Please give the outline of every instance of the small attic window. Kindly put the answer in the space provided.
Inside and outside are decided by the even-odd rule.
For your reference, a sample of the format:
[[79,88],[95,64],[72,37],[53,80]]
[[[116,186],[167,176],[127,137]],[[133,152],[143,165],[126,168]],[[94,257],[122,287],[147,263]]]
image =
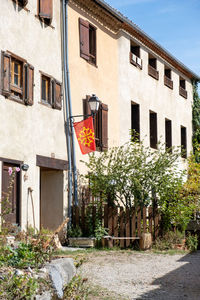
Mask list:
[[130,63],[137,67],[140,67],[138,68],[142,69],[142,61],[140,57],[140,46],[135,43],[136,42],[131,41],[130,44]]
[[153,56],[150,54],[149,53],[149,57],[148,64],[149,62],[148,69],[148,74],[152,77],[157,80],[159,79],[159,72],[157,70],[157,59]]
[[187,99],[186,83],[185,79],[184,79],[181,77],[180,76],[179,83],[179,94],[186,99]]
[[169,68],[165,66],[164,75],[164,84],[168,87],[172,89],[173,89],[173,81],[171,80],[172,78],[171,72],[172,73],[170,68]]

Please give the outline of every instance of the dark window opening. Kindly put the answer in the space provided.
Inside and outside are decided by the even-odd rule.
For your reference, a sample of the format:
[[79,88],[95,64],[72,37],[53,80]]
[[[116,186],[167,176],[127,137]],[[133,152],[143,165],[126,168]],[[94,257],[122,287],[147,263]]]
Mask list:
[[156,58],[149,58],[149,64],[152,68],[157,69],[157,62]]
[[165,76],[170,79],[171,79],[171,69],[165,69]]
[[46,102],[47,103],[51,104],[50,95],[50,78],[47,77],[42,75],[42,101]]
[[185,80],[184,79],[180,79],[180,87],[184,89],[186,88]]
[[165,146],[167,151],[171,153],[172,151],[172,124],[171,120],[165,119]]
[[89,25],[89,47],[90,61],[95,64],[96,64],[96,30],[93,26]]
[[150,147],[156,149],[157,149],[157,114],[153,112],[150,111]]
[[132,103],[131,106],[131,135],[133,140],[135,141],[139,141],[140,139],[140,109],[138,104]]
[[131,44],[131,53],[136,55],[136,56],[140,58],[140,47],[139,46],[135,46]]
[[187,143],[186,128],[182,126],[181,127],[181,157],[186,158],[187,158]]

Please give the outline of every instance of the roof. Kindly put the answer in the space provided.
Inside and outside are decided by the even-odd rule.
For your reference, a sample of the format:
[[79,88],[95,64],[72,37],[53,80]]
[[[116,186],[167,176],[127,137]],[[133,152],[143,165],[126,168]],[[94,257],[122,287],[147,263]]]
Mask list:
[[151,48],[153,47],[154,51],[161,55],[160,56],[167,60],[170,63],[176,67],[179,66],[179,68],[178,69],[191,79],[197,80],[200,81],[200,77],[187,67],[169,52],[163,47],[148,35],[129,19],[122,14],[122,13],[115,9],[103,0],[93,0],[94,2],[103,8],[107,11],[119,21],[126,26],[123,28],[131,33],[137,33],[140,38],[142,41],[146,41],[146,44]]

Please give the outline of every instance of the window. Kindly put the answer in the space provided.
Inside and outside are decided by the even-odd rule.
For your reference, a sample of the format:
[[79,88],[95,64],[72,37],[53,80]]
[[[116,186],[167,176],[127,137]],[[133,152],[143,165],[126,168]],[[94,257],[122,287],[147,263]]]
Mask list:
[[96,28],[87,21],[83,20],[84,19],[79,18],[79,24],[80,44],[80,56],[89,62],[95,65],[96,65]]
[[187,141],[186,132],[186,128],[183,126],[181,126],[181,157],[186,158],[187,158]]
[[135,103],[132,103],[131,106],[131,123],[132,139],[136,141],[139,140],[140,140],[140,114],[139,105]]
[[166,151],[170,152],[171,154],[172,150],[172,124],[171,120],[165,119],[165,143]]
[[28,4],[28,0],[12,0],[15,2],[19,5],[23,7],[24,7]]
[[34,77],[34,68],[23,59],[10,52],[4,52],[3,50],[2,55],[2,94],[8,98],[28,105],[33,105],[33,101]]
[[149,53],[149,61],[148,70],[148,74],[152,77],[158,80],[159,78],[159,72],[157,70],[157,59],[151,55]]
[[52,77],[48,75],[41,72],[41,103],[42,103],[55,109],[61,110],[62,108],[62,84],[58,81]]
[[53,15],[53,3],[52,1],[54,0],[38,0],[38,15],[43,22],[44,22],[48,25],[50,25],[52,21]]
[[150,120],[150,147],[156,149],[157,149],[157,114],[153,112],[150,111],[150,116],[149,114]]
[[187,98],[186,83],[184,79],[180,77],[179,82],[179,94],[183,97],[187,99]]
[[136,45],[135,43],[131,41],[130,48],[130,63],[137,67],[140,67],[138,68],[142,69],[142,61],[140,57],[140,46]]
[[[95,139],[96,143],[96,147],[98,151],[104,151],[108,149],[108,106],[105,104],[101,103],[97,114],[95,116],[94,123]],[[88,101],[90,98],[90,96],[87,96],[86,99],[83,99],[83,113],[85,116],[85,118],[87,118],[86,116],[91,114],[90,106],[89,105]]]
[[173,89],[173,81],[171,79],[171,69],[165,67],[164,74],[164,84],[168,87],[172,89]]

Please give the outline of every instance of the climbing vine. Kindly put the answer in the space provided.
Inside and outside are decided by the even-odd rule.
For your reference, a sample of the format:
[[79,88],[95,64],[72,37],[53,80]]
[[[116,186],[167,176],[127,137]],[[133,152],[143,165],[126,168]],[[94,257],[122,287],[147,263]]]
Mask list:
[[200,163],[200,98],[198,94],[198,82],[196,81],[194,82],[193,83],[193,147],[195,158],[198,163]]

